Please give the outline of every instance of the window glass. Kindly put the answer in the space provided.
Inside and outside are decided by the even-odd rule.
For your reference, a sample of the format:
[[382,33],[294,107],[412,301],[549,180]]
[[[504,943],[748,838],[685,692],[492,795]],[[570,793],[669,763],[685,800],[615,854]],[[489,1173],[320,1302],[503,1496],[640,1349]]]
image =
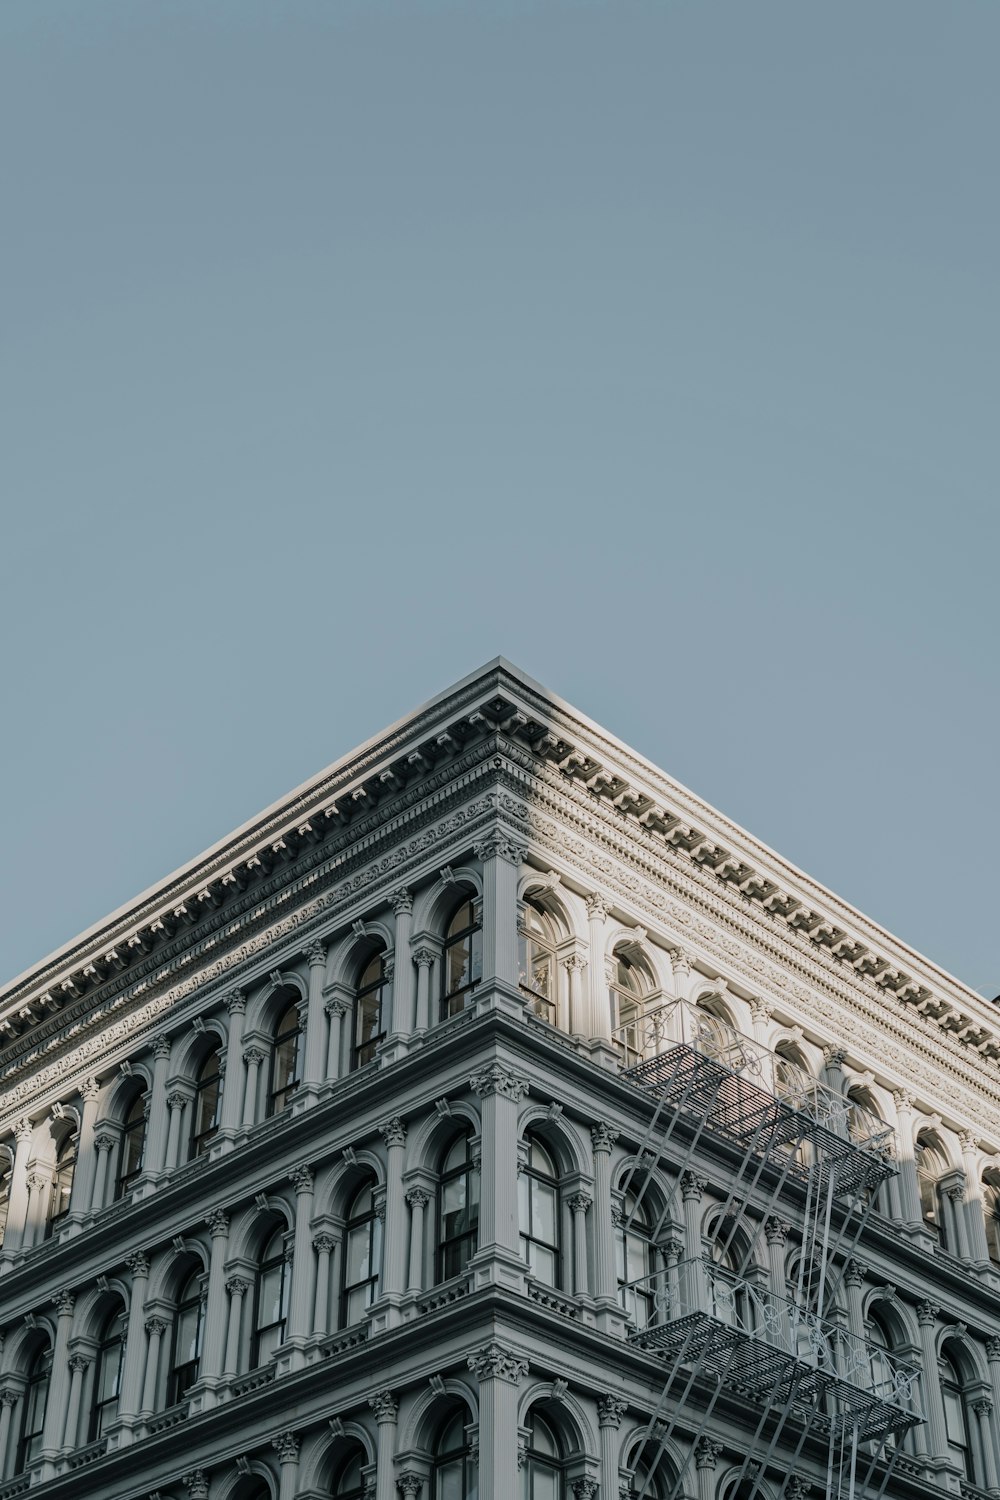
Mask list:
[[642,1053],[641,1015],[642,997],[638,974],[628,958],[623,955],[615,955],[609,992],[612,1035],[615,1042],[624,1052],[627,1061],[640,1060]]
[[531,1416],[530,1432],[523,1471],[525,1500],[563,1500],[563,1479],[559,1445],[553,1430],[538,1412],[533,1412]]
[[344,1282],[342,1298],[342,1322],[346,1327],[359,1321],[378,1294],[381,1257],[382,1225],[374,1201],[374,1181],[368,1181],[356,1194],[349,1208],[344,1251]]
[[471,1001],[471,994],[482,976],[482,938],[481,925],[472,899],[465,899],[455,911],[447,927],[442,959],[443,985],[441,1010],[443,1019],[461,1012]]
[[271,1060],[271,1079],[267,1112],[272,1115],[284,1109],[299,1086],[300,1080],[300,1055],[302,1035],[297,1000],[287,1005],[279,1019],[275,1032]]
[[365,1491],[363,1471],[366,1461],[366,1457],[361,1447],[356,1447],[338,1469],[332,1493],[337,1500],[364,1500]]
[[119,1173],[116,1185],[116,1197],[120,1198],[128,1191],[132,1183],[142,1170],[146,1131],[146,1113],[147,1095],[144,1089],[135,1095],[125,1117],[120,1155]]
[[438,1281],[460,1274],[476,1251],[478,1238],[480,1175],[471,1158],[471,1131],[455,1138],[444,1156],[439,1192]]
[[478,1473],[476,1464],[472,1461],[465,1435],[466,1410],[463,1406],[445,1419],[435,1441],[435,1457],[432,1486],[432,1500],[478,1500]]
[[78,1139],[76,1133],[65,1136],[57,1152],[56,1162],[53,1174],[48,1216],[45,1228],[45,1239],[51,1235],[58,1224],[69,1212],[76,1161]]
[[220,1048],[216,1046],[204,1056],[197,1072],[193,1113],[193,1127],[189,1153],[192,1158],[204,1153],[217,1132],[219,1124],[222,1088]]
[[559,1286],[559,1190],[558,1177],[553,1159],[537,1137],[529,1137],[528,1163],[518,1178],[522,1253],[533,1276],[552,1287]]
[[174,1326],[174,1346],[168,1403],[174,1404],[182,1400],[198,1377],[200,1359],[204,1306],[201,1294],[201,1273],[196,1270],[189,1276],[181,1289]]
[[267,1362],[284,1339],[287,1313],[288,1281],[284,1242],[284,1228],[280,1225],[271,1235],[265,1246],[261,1259],[256,1289],[255,1324],[251,1364],[255,1368]]
[[104,1325],[95,1363],[94,1394],[90,1428],[90,1441],[95,1440],[105,1434],[109,1427],[117,1419],[124,1346],[124,1312],[116,1311],[108,1319]]
[[34,1355],[29,1368],[27,1382],[23,1397],[21,1434],[15,1464],[15,1472],[22,1473],[33,1463],[41,1451],[45,1417],[52,1365],[52,1348],[47,1342]]
[[976,1483],[969,1434],[969,1428],[961,1377],[953,1360],[946,1353],[939,1361],[940,1384],[944,1409],[947,1444],[952,1461],[969,1482]]
[[353,1067],[360,1067],[373,1060],[379,1043],[384,1039],[383,1004],[386,981],[384,966],[384,954],[378,953],[370,959],[361,976],[356,994],[354,1020]]
[[616,1251],[619,1298],[630,1322],[639,1330],[652,1324],[655,1302],[655,1288],[652,1278],[654,1255],[650,1239],[651,1227],[645,1203],[636,1206],[634,1197],[630,1194],[625,1197],[622,1222],[616,1227]]
[[555,1025],[556,1017],[557,991],[556,984],[557,968],[550,919],[529,899],[524,904],[518,931],[519,953],[519,982],[521,989],[531,998],[531,1009],[541,1018]]

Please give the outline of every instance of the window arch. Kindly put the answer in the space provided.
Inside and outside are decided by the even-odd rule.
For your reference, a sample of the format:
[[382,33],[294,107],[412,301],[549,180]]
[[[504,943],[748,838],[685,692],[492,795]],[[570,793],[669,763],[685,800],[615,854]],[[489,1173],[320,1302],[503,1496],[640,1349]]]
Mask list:
[[69,1213],[78,1150],[78,1131],[75,1122],[72,1127],[65,1130],[57,1147],[43,1238],[49,1238]]
[[740,1040],[739,1035],[727,1009],[717,995],[705,995],[697,1000],[692,1014],[696,1030],[694,1044],[696,1049],[708,1057],[725,1061],[732,1055]]
[[627,1193],[624,1200],[622,1215],[615,1229],[617,1277],[619,1300],[630,1322],[638,1331],[655,1323],[658,1287],[655,1273],[661,1269],[660,1256],[652,1241],[653,1223],[645,1198],[637,1203],[633,1194]]
[[267,1107],[267,1116],[273,1116],[286,1108],[301,1082],[302,1046],[303,1034],[300,1017],[298,992],[287,988],[282,994],[270,1052],[270,1068]]
[[951,1461],[968,1482],[976,1485],[977,1479],[972,1438],[973,1425],[970,1421],[965,1384],[959,1362],[946,1345],[938,1357],[938,1368],[944,1413],[948,1453]]
[[538,1407],[533,1407],[529,1416],[524,1467],[524,1500],[565,1500],[565,1453],[557,1427]]
[[220,1121],[223,1080],[222,1076],[221,1045],[215,1040],[202,1057],[195,1076],[195,1089],[192,1113],[192,1127],[189,1148],[189,1159],[193,1159],[205,1153],[217,1133]]
[[469,1127],[453,1137],[443,1154],[439,1181],[438,1208],[437,1281],[445,1280],[462,1272],[478,1248],[480,1173],[473,1155],[473,1132]]
[[203,1271],[198,1264],[188,1274],[179,1288],[174,1321],[167,1402],[172,1405],[181,1402],[199,1377],[204,1314],[202,1289]]
[[434,1440],[434,1457],[431,1488],[431,1500],[478,1500],[478,1470],[472,1454],[467,1432],[468,1410],[461,1402],[457,1402],[442,1416]]
[[636,964],[623,952],[619,950],[612,955],[609,971],[609,1000],[612,1038],[625,1055],[626,1061],[633,1062],[641,1060],[643,1053],[643,1039],[641,1022],[644,1000],[644,988],[641,972]]
[[519,912],[518,932],[519,978],[520,988],[529,999],[530,1007],[534,1014],[553,1025],[557,1024],[558,1004],[556,944],[559,936],[555,920],[543,907],[539,901],[527,895]]
[[442,956],[442,979],[441,1020],[462,1012],[472,1003],[473,993],[482,976],[482,924],[479,900],[466,894],[453,910],[446,926]]
[[559,1172],[556,1159],[537,1133],[529,1132],[526,1138],[527,1159],[518,1179],[520,1232],[522,1254],[533,1277],[552,1287],[561,1286],[561,1210]]
[[986,1235],[989,1257],[995,1263],[1000,1263],[1000,1173],[994,1168],[988,1168],[983,1175],[983,1207]]
[[360,973],[355,991],[351,1064],[352,1068],[362,1067],[374,1059],[378,1047],[385,1037],[384,1000],[388,978],[386,970],[384,949],[369,955]]
[[52,1347],[47,1337],[35,1348],[28,1366],[26,1385],[23,1393],[20,1430],[15,1459],[14,1474],[20,1474],[26,1471],[41,1452],[53,1357]]
[[3,1243],[8,1215],[13,1171],[13,1154],[7,1147],[0,1147],[0,1246]]
[[360,1321],[379,1293],[382,1250],[382,1223],[375,1201],[376,1180],[373,1173],[355,1191],[348,1207],[345,1231],[341,1296],[341,1326],[348,1327]]
[[117,1418],[123,1368],[126,1319],[124,1308],[119,1303],[106,1316],[100,1330],[96,1357],[88,1442],[103,1437]]
[[914,1149],[922,1218],[926,1226],[937,1235],[943,1248],[947,1248],[946,1222],[941,1201],[940,1182],[948,1170],[947,1158],[931,1131],[921,1131],[917,1136]]
[[647,1441],[631,1465],[631,1476],[630,1495],[635,1496],[642,1495],[644,1500],[664,1500],[675,1491],[677,1475],[673,1461],[656,1441]]
[[[763,1288],[758,1289],[751,1281],[753,1265],[751,1240],[745,1227],[734,1213],[719,1211],[709,1223],[707,1233],[713,1311],[722,1321],[749,1332],[755,1327],[755,1296],[764,1295]],[[758,1302],[757,1311],[762,1310]]]
[[361,1443],[353,1442],[335,1468],[331,1493],[335,1500],[366,1500],[366,1490],[365,1469],[368,1464],[368,1457]]
[[794,1109],[811,1110],[814,1101],[815,1081],[803,1056],[795,1046],[787,1042],[779,1042],[775,1050],[773,1069],[775,1096]]
[[285,1246],[285,1225],[279,1222],[272,1228],[265,1241],[260,1256],[255,1284],[253,1331],[251,1343],[250,1366],[256,1368],[268,1362],[277,1348],[284,1342],[288,1308],[289,1280]]
[[145,1084],[136,1090],[124,1115],[114,1196],[116,1200],[123,1198],[142,1171],[146,1136],[148,1095]]

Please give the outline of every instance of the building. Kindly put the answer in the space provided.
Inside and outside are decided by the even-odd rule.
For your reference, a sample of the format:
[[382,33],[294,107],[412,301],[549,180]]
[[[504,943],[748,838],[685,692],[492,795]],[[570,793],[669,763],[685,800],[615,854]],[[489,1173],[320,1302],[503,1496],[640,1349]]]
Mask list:
[[57,1500],[285,1500],[326,1497],[420,1500],[793,1500],[1000,1496],[999,1023],[994,1009],[504,661],[498,659],[369,742],[6,989],[0,997],[4,1238],[0,1255],[0,1500],[30,1492]]

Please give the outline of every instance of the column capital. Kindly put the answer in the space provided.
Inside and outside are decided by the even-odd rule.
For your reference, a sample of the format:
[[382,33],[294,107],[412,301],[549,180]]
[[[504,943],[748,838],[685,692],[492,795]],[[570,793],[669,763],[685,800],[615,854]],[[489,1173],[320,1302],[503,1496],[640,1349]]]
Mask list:
[[609,1153],[618,1139],[618,1132],[605,1122],[599,1122],[591,1126],[591,1133],[592,1145],[594,1152],[604,1152]]
[[337,1242],[337,1238],[332,1234],[326,1232],[322,1232],[314,1236],[312,1240],[313,1249],[319,1254],[330,1254]]
[[209,1491],[207,1475],[205,1469],[197,1468],[185,1473],[182,1477],[182,1482],[189,1491],[190,1500],[208,1500]]
[[963,1129],[958,1134],[960,1145],[963,1152],[971,1154],[977,1152],[980,1146],[980,1140],[975,1131],[971,1130]]
[[526,848],[516,843],[513,839],[501,833],[494,833],[475,843],[474,848],[476,856],[481,862],[499,858],[517,867],[523,863],[526,857]]
[[581,972],[587,968],[587,960],[580,954],[574,953],[562,960],[562,966],[568,973]]
[[298,1439],[291,1430],[286,1430],[272,1438],[272,1445],[277,1452],[280,1464],[298,1462],[300,1444]]
[[845,1271],[845,1282],[848,1287],[854,1287],[858,1288],[862,1286],[868,1274],[868,1266],[852,1257],[848,1262]]
[[149,1277],[149,1262],[145,1253],[141,1251],[134,1251],[126,1257],[125,1264],[130,1273],[136,1278]]
[[423,1485],[423,1477],[412,1471],[406,1471],[397,1477],[396,1484],[402,1495],[408,1500],[417,1496]]
[[162,1034],[157,1036],[153,1043],[152,1049],[155,1059],[165,1059],[169,1057],[171,1049],[171,1042],[168,1036]]
[[306,955],[308,963],[312,967],[325,967],[327,954],[327,948],[325,944],[317,940],[310,943],[306,949]]
[[68,1365],[71,1371],[75,1373],[82,1373],[92,1361],[92,1356],[81,1353],[75,1353],[68,1359]]
[[585,901],[588,917],[592,921],[605,921],[610,913],[610,904],[601,893],[594,892],[585,896]]
[[618,1429],[627,1409],[627,1402],[622,1398],[612,1395],[598,1399],[597,1408],[600,1426]]
[[748,1002],[751,1018],[753,1022],[768,1023],[772,1017],[772,1012],[766,1000],[758,996],[753,996]]
[[572,1196],[569,1200],[569,1207],[574,1214],[578,1213],[585,1214],[589,1210],[592,1205],[593,1199],[588,1193],[580,1192]]
[[677,947],[668,950],[668,954],[674,974],[686,977],[690,975],[692,967],[689,957],[681,948]]
[[25,1117],[21,1117],[17,1122],[15,1128],[14,1133],[18,1143],[30,1143],[33,1133],[33,1127],[30,1121]]
[[985,1346],[987,1359],[992,1362],[1000,1361],[1000,1336],[993,1336],[987,1337]]
[[407,887],[400,887],[390,893],[389,901],[395,916],[412,912],[413,904],[413,894]]
[[386,1422],[395,1423],[398,1411],[398,1403],[389,1388],[382,1388],[369,1397],[368,1403],[376,1417],[377,1423],[381,1424]]
[[790,1228],[788,1223],[772,1215],[765,1220],[765,1237],[769,1245],[782,1245],[786,1243]]
[[229,1015],[245,1013],[246,1005],[246,993],[242,990],[237,988],[224,995],[224,1003]]
[[349,1005],[345,1000],[338,998],[330,998],[324,1004],[324,1011],[328,1017],[332,1017],[343,1018],[347,1013],[349,1009]]
[[498,1063],[493,1063],[488,1067],[472,1075],[469,1080],[471,1088],[481,1098],[498,1094],[517,1102],[530,1091],[528,1082],[516,1076]]
[[915,1102],[915,1095],[904,1089],[892,1090],[892,1096],[896,1109],[898,1113],[908,1113],[912,1111],[912,1107]]
[[210,1231],[211,1237],[227,1237],[229,1230],[229,1221],[228,1217],[221,1208],[215,1208],[206,1215],[205,1222]]
[[431,1199],[431,1194],[426,1190],[418,1186],[409,1188],[405,1194],[405,1201],[412,1208],[425,1208]]
[[598,1480],[588,1476],[583,1476],[572,1481],[571,1486],[575,1500],[596,1500],[599,1488]]
[[225,1288],[231,1297],[236,1297],[240,1298],[246,1295],[250,1288],[249,1282],[241,1277],[233,1276],[226,1280],[225,1284]]
[[161,1337],[166,1332],[167,1324],[164,1319],[156,1317],[151,1317],[145,1320],[144,1327],[147,1335]]
[[513,1350],[495,1341],[487,1344],[474,1353],[468,1356],[467,1365],[480,1382],[494,1377],[516,1384],[528,1371],[528,1361]]
[[115,1144],[115,1138],[109,1134],[103,1133],[95,1136],[93,1144],[96,1151],[100,1153],[111,1151]]
[[994,1408],[992,1399],[985,1395],[973,1402],[973,1411],[981,1418],[986,1419],[991,1416]]
[[166,1100],[169,1110],[178,1110],[182,1108],[186,1101],[186,1096],[178,1090],[168,1095]]
[[293,1167],[289,1174],[289,1180],[292,1184],[297,1194],[312,1191],[314,1182],[312,1170],[308,1165],[301,1163]]
[[822,1049],[824,1062],[827,1067],[841,1067],[847,1058],[847,1049],[839,1044],[825,1044]]
[[940,1311],[939,1306],[926,1299],[917,1303],[918,1324],[925,1327],[932,1327]]
[[689,1201],[700,1202],[707,1184],[707,1180],[690,1171],[685,1171],[680,1178],[680,1184],[682,1192],[682,1201]]
[[696,1468],[714,1470],[723,1451],[722,1444],[704,1435],[695,1442]]
[[425,947],[418,947],[412,954],[412,961],[419,967],[430,967],[434,961],[435,955],[432,949]]
[[804,1500],[811,1491],[811,1485],[798,1474],[791,1474],[786,1482],[783,1493],[787,1500]]
[[80,1090],[80,1093],[85,1102],[93,1102],[99,1097],[100,1091],[100,1086],[96,1078],[91,1077],[86,1079]]
[[395,1115],[378,1126],[379,1131],[388,1147],[400,1147],[405,1144],[407,1129],[406,1125],[398,1115]]
[[20,1398],[20,1393],[10,1388],[5,1388],[0,1391],[0,1406],[6,1406],[11,1409],[16,1405]]
[[74,1310],[76,1298],[74,1294],[66,1290],[59,1292],[54,1300],[57,1310],[57,1316],[72,1316]]
[[255,1047],[251,1047],[244,1050],[242,1056],[243,1063],[248,1067],[252,1065],[258,1066],[264,1061],[265,1055],[261,1049]]

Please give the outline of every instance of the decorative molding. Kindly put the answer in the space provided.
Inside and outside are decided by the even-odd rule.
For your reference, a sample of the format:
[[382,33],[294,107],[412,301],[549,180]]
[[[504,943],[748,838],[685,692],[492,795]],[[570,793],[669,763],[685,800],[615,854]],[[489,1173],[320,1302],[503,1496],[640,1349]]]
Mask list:
[[470,1076],[470,1086],[480,1098],[499,1095],[517,1102],[529,1091],[529,1085],[527,1081],[518,1077],[498,1063],[493,1063],[489,1067]]
[[467,1357],[467,1365],[480,1382],[495,1378],[515,1384],[528,1373],[528,1361],[513,1350],[497,1342],[491,1342]]

